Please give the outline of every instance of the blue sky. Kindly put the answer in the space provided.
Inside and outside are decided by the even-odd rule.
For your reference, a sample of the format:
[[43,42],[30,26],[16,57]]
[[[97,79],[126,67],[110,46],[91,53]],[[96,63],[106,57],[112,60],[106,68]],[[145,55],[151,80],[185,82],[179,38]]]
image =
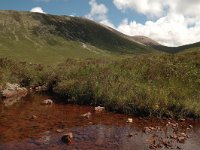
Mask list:
[[[89,0],[1,0],[0,3],[0,9],[3,10],[11,10],[26,11],[30,11],[32,8],[37,7],[41,7],[45,12],[49,14],[62,15],[69,15],[84,16],[90,12],[90,9]],[[146,18],[144,15],[140,15],[133,11],[126,11],[122,13],[121,11],[116,8],[111,0],[95,0],[100,4],[104,4],[109,10],[108,17],[114,25],[116,25],[120,24],[121,20],[125,18],[129,18],[131,20],[135,20],[139,22],[144,23]]]
[[59,15],[69,15],[85,17],[100,23],[110,26],[123,33],[131,36],[136,35],[142,35],[147,36],[165,45],[172,46],[177,46],[196,42],[200,41],[200,0],[134,0],[0,0],[0,10],[36,11],[37,12]]

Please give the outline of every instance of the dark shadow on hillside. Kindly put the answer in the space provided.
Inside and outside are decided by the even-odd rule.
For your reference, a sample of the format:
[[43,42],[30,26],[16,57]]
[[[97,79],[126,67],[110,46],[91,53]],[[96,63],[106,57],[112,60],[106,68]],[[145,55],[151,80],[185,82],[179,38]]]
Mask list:
[[38,20],[43,24],[39,26],[38,26],[33,29],[33,33],[38,36],[43,36],[56,35],[65,38],[66,40],[79,41],[84,43],[88,43],[98,48],[108,50],[113,52],[126,53],[143,53],[152,52],[153,50],[152,48],[146,47],[131,41],[123,37],[116,33],[101,25],[87,19],[75,17],[61,16],[48,15],[36,13],[31,13],[32,17],[36,20]]

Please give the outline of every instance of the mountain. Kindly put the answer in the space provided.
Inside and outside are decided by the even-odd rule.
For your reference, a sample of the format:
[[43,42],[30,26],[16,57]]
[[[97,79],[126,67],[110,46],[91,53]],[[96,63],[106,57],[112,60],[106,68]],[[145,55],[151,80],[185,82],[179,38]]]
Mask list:
[[49,63],[50,62],[60,62],[68,58],[77,58],[100,57],[104,57],[112,55],[127,54],[136,54],[153,53],[158,51],[155,49],[132,40],[127,36],[113,29],[90,20],[84,18],[76,17],[63,16],[59,16],[37,13],[26,12],[8,11],[0,11],[0,55],[7,57],[13,57],[17,58],[21,60],[30,61],[41,61]]
[[181,46],[177,47],[171,47],[165,46],[147,37],[143,36],[133,36],[129,38],[131,38],[136,42],[137,42],[146,46],[148,46],[159,51],[163,51],[169,53],[187,52],[190,51],[200,51],[200,42],[195,43]]
[[160,46],[162,45],[157,42],[147,37],[143,36],[131,36],[133,37],[129,37],[131,38],[135,41],[139,42],[141,44],[152,47],[156,46]]

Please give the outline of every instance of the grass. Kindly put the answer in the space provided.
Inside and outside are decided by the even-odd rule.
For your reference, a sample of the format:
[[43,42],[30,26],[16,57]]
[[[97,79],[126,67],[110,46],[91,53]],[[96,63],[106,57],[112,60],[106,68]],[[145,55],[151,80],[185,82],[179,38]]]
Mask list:
[[[29,37],[28,39],[24,37],[19,33],[18,32],[17,36],[19,39],[19,41],[14,40],[16,39],[10,40],[6,39],[9,37],[5,36],[0,36],[0,40],[2,44],[3,43],[0,47],[0,55],[6,57],[10,57],[10,58],[28,62],[33,63],[53,64],[57,63],[62,62],[68,58],[81,58],[96,57],[94,58],[102,57],[106,57],[111,56],[109,52],[105,50],[104,51],[92,46],[88,44],[84,44],[87,46],[83,48],[83,44],[81,42],[73,41],[69,41],[57,36],[51,36],[50,38],[46,38],[42,39],[35,36]],[[10,35],[11,38],[14,38],[14,35]],[[51,42],[51,45],[47,44]]]
[[176,117],[187,117],[200,118],[200,58],[200,52],[191,53],[186,54],[182,53],[174,55],[158,55],[136,55],[129,58],[108,60],[99,58],[83,59],[68,59],[64,62],[52,67],[44,65],[31,65],[27,63],[19,63],[6,59],[0,59],[1,63],[0,68],[0,81],[2,84],[6,82],[15,82],[20,83],[25,86],[38,85],[48,85],[50,91],[62,97],[64,100],[80,104],[101,105],[112,111],[117,112],[141,116]]
[[113,55],[130,54],[156,53],[157,51],[153,49],[136,43],[129,40],[116,31],[112,31],[101,25],[89,20],[83,18],[62,16],[58,16],[36,13],[25,12],[9,11],[0,11],[0,28],[3,30],[0,30],[0,57],[10,57],[17,60],[29,62],[34,63],[53,64],[57,64],[62,62],[68,58],[97,58],[110,56],[113,57]]

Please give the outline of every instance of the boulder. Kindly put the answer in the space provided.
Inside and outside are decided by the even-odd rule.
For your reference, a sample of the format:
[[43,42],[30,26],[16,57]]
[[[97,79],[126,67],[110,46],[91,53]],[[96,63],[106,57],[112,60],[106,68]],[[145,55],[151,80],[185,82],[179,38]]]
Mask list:
[[3,102],[5,106],[10,106],[17,102],[19,100],[23,97],[27,95],[28,91],[26,88],[22,87],[21,87],[17,84],[6,83],[6,84],[0,87],[1,89],[0,88],[1,97],[3,98]]
[[16,84],[6,83],[5,87],[3,88],[6,89],[11,90],[15,90],[20,87],[18,84]]
[[19,97],[23,97],[27,95],[28,91],[26,88],[22,87],[21,88],[18,84],[14,84],[6,83],[5,87],[3,87],[2,91],[2,95],[4,98]]
[[10,98],[17,95],[17,91],[13,90],[6,89],[2,91],[2,96],[5,98]]

